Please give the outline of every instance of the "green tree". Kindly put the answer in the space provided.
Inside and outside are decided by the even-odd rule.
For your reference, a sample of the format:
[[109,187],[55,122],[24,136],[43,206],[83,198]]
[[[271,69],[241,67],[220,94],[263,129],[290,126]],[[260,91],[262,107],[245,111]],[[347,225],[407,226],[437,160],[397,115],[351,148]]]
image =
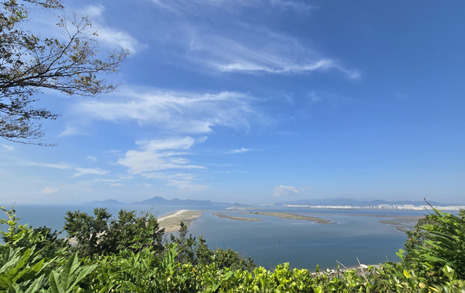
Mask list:
[[53,89],[71,95],[84,95],[91,96],[109,92],[114,89],[114,85],[106,83],[101,74],[115,72],[128,53],[124,50],[112,52],[103,58],[99,58],[98,45],[96,34],[91,32],[91,22],[85,17],[71,21],[61,17],[57,25],[66,32],[67,39],[63,40],[53,37],[41,37],[25,30],[23,25],[31,17],[27,5],[38,5],[46,9],[63,9],[61,0],[23,0],[21,4],[16,0],[4,0],[0,5],[0,133],[0,137],[12,141],[26,143],[35,143],[43,134],[40,121],[46,119],[56,119],[57,115],[48,110],[33,106],[37,100],[34,96],[43,89]]
[[233,270],[243,270],[252,271],[256,266],[253,259],[249,257],[245,258],[239,253],[229,248],[225,250],[218,248],[215,250],[210,249],[201,235],[198,240],[190,234],[187,238],[188,228],[182,221],[180,224],[180,229],[177,237],[173,234],[171,234],[171,243],[176,244],[177,255],[176,260],[180,263],[189,263],[195,265],[209,265],[214,264],[219,269],[229,268]]
[[106,255],[118,253],[125,250],[130,250],[136,252],[149,247],[159,250],[163,248],[162,241],[164,233],[164,229],[160,229],[156,218],[151,213],[144,213],[139,216],[137,216],[135,211],[129,211],[121,210],[118,214],[118,219],[112,219],[112,215],[102,208],[96,208],[94,211],[94,216],[78,211],[66,213],[64,229],[67,233],[69,237],[75,239],[76,243],[76,248],[81,256],[87,256]]

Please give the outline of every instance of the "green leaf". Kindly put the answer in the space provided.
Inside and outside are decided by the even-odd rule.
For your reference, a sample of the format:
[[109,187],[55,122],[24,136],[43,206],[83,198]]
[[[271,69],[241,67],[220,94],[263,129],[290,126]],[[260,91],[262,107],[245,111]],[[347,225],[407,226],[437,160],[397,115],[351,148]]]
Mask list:
[[41,275],[40,277],[35,280],[34,281],[24,293],[34,293],[39,291],[40,287],[42,287],[42,282],[44,281],[45,277],[45,275]]
[[53,293],[63,293],[62,289],[61,291],[59,285],[59,284],[57,281],[59,277],[57,273],[54,271],[52,271],[49,278],[50,280],[50,286],[49,290]]

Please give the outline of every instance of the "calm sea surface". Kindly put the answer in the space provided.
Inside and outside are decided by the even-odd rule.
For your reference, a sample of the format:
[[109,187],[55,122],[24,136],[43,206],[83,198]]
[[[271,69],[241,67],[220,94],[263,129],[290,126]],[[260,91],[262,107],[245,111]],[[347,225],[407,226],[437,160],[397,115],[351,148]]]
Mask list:
[[[220,212],[233,216],[264,219],[261,221],[240,221],[217,217],[212,213],[217,211],[206,210],[201,218],[193,222],[189,230],[192,235],[197,237],[202,235],[210,248],[231,248],[246,256],[251,256],[257,264],[271,269],[278,263],[290,262],[291,267],[306,268],[312,270],[319,264],[321,268],[335,268],[338,261],[347,266],[358,265],[357,258],[364,264],[377,264],[387,260],[395,262],[399,260],[395,254],[403,245],[406,239],[405,233],[399,232],[392,226],[380,223],[380,220],[389,219],[388,215],[421,215],[426,212],[381,210],[333,210],[293,208],[266,208],[259,211],[277,211],[298,213],[304,215],[312,215],[331,220],[332,224],[319,224],[309,221],[277,218],[269,216],[252,214],[243,214],[239,211],[224,210]],[[21,223],[27,223],[34,227],[46,226],[59,231],[63,228],[65,212],[69,210],[78,210],[92,214],[94,206],[88,205],[71,206],[55,205],[16,205],[16,211]],[[129,210],[146,211],[152,212],[159,217],[180,209],[189,209],[189,207],[169,206],[154,207],[137,205],[126,205],[124,206],[111,206],[106,209],[115,216],[121,208]],[[384,217],[372,217],[361,215],[376,214]]]

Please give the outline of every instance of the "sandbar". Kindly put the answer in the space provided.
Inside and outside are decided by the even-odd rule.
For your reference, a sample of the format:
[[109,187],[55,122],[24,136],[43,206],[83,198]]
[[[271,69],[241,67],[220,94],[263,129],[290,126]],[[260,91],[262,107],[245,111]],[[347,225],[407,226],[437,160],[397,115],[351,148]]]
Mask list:
[[387,219],[378,221],[380,222],[380,223],[389,225],[394,226],[396,230],[400,232],[404,232],[411,231],[415,229],[415,226],[420,219],[424,217],[424,216],[402,215],[388,215],[362,214],[353,214],[352,216],[376,217],[381,218],[389,218]]
[[[305,216],[297,214],[284,212],[258,212],[254,211],[256,212],[249,212],[249,213],[276,217],[281,218],[288,219],[301,220],[305,220],[312,221],[319,224],[326,224],[331,223],[331,221],[326,219],[321,218],[312,216]],[[245,214],[247,213],[243,212],[241,212]]]
[[161,228],[164,228],[167,233],[175,232],[179,231],[180,223],[183,222],[188,228],[191,223],[195,220],[200,217],[203,211],[201,210],[179,210],[171,214],[158,218],[158,222]]
[[234,220],[247,221],[263,221],[263,219],[254,218],[240,217],[228,215],[226,215],[222,213],[213,213],[213,215],[217,216],[217,217],[230,219]]
[[405,217],[394,217],[390,219],[386,220],[382,220],[379,222],[385,224],[389,225],[394,226],[397,231],[403,232],[412,231],[415,229],[415,225],[417,224],[419,219],[424,218],[422,217],[409,216]]

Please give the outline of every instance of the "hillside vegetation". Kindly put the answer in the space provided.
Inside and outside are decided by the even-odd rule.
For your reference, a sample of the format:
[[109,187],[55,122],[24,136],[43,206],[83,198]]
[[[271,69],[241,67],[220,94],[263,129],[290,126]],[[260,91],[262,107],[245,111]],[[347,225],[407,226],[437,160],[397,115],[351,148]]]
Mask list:
[[465,292],[465,211],[461,211],[457,216],[435,210],[418,223],[415,230],[407,233],[408,239],[403,250],[399,250],[400,263],[385,262],[378,267],[369,267],[362,272],[353,270],[340,271],[318,270],[311,272],[305,269],[291,269],[288,263],[277,265],[273,271],[254,266],[253,260],[244,258],[238,253],[229,249],[209,249],[202,238],[197,239],[187,234],[187,227],[182,223],[177,237],[173,236],[167,242],[165,233],[159,226],[156,218],[149,214],[138,215],[132,211],[119,211],[118,218],[114,218],[104,209],[95,209],[94,216],[78,212],[68,212],[65,219],[65,231],[75,244],[71,246],[68,241],[58,238],[58,234],[45,227],[34,229],[26,225],[19,225],[14,210],[3,209],[9,219],[0,220],[2,225],[8,225],[8,232],[1,232],[5,243],[0,246],[0,292],[7,292]]

